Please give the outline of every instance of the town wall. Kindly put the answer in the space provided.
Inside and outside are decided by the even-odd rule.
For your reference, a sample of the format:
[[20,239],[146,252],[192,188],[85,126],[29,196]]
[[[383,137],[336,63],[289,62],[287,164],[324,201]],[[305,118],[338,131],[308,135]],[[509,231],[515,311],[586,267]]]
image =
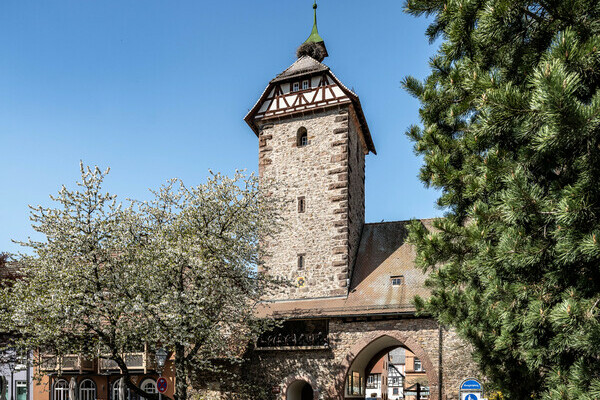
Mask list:
[[288,383],[296,379],[302,379],[311,383],[318,393],[318,399],[333,400],[342,399],[346,375],[355,357],[371,343],[382,336],[390,336],[396,339],[398,345],[407,348],[420,358],[428,376],[431,393],[430,400],[439,399],[439,376],[441,372],[442,400],[459,400],[458,387],[463,380],[470,377],[479,377],[471,358],[469,348],[450,330],[442,329],[441,352],[441,369],[439,364],[440,348],[440,333],[438,324],[433,319],[423,318],[407,318],[375,321],[357,320],[350,322],[335,318],[330,321],[330,345],[328,349],[308,350],[257,350],[252,352],[250,364],[245,369],[249,375],[249,379],[257,382],[260,386],[272,388],[272,399],[284,400]]

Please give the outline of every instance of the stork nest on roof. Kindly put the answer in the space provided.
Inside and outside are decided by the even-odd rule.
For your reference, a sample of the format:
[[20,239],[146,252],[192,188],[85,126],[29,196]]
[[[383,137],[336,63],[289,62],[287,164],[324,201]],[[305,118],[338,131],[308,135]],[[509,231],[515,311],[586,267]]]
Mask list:
[[325,50],[321,45],[317,43],[313,43],[309,42],[310,43],[304,43],[298,47],[296,54],[298,58],[305,56],[309,56],[316,60],[320,62],[325,58]]

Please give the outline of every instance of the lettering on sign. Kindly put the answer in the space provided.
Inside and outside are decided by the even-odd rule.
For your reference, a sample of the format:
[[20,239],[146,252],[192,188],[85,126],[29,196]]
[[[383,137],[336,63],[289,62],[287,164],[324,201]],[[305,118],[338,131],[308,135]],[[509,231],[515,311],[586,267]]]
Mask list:
[[285,321],[282,325],[262,334],[257,341],[257,348],[287,347],[293,347],[314,346],[325,347],[329,345],[328,338],[328,324],[327,320],[303,320],[301,321]]

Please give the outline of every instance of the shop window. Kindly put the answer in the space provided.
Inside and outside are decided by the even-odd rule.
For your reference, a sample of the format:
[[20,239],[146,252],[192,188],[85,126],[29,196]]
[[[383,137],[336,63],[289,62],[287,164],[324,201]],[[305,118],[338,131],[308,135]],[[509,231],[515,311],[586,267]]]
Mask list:
[[26,400],[27,398],[27,386],[26,381],[16,381],[15,385],[16,387],[16,400]]
[[[156,383],[157,382],[153,379],[146,379],[141,383],[140,387],[143,391],[149,394],[156,394],[158,393]],[[142,398],[141,400],[142,400],[146,398]]]
[[68,400],[68,395],[69,385],[67,381],[63,379],[60,379],[55,382],[53,391],[54,393],[53,400]]
[[79,400],[96,400],[97,398],[96,386],[94,382],[90,379],[86,379],[79,384]]
[[[119,383],[120,379],[118,379],[113,382],[112,387],[112,400],[119,400]],[[130,391],[129,388],[125,388],[125,400],[138,400],[138,397],[136,393]]]

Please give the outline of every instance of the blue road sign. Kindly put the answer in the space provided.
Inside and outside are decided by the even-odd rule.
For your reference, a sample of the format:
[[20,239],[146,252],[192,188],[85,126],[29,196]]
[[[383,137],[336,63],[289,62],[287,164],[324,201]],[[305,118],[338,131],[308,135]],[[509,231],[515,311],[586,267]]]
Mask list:
[[474,394],[468,394],[465,398],[465,400],[479,400],[477,396]]
[[478,390],[482,390],[482,386],[478,381],[473,379],[470,379],[463,382],[460,388],[460,390],[469,391],[473,390],[477,391]]

